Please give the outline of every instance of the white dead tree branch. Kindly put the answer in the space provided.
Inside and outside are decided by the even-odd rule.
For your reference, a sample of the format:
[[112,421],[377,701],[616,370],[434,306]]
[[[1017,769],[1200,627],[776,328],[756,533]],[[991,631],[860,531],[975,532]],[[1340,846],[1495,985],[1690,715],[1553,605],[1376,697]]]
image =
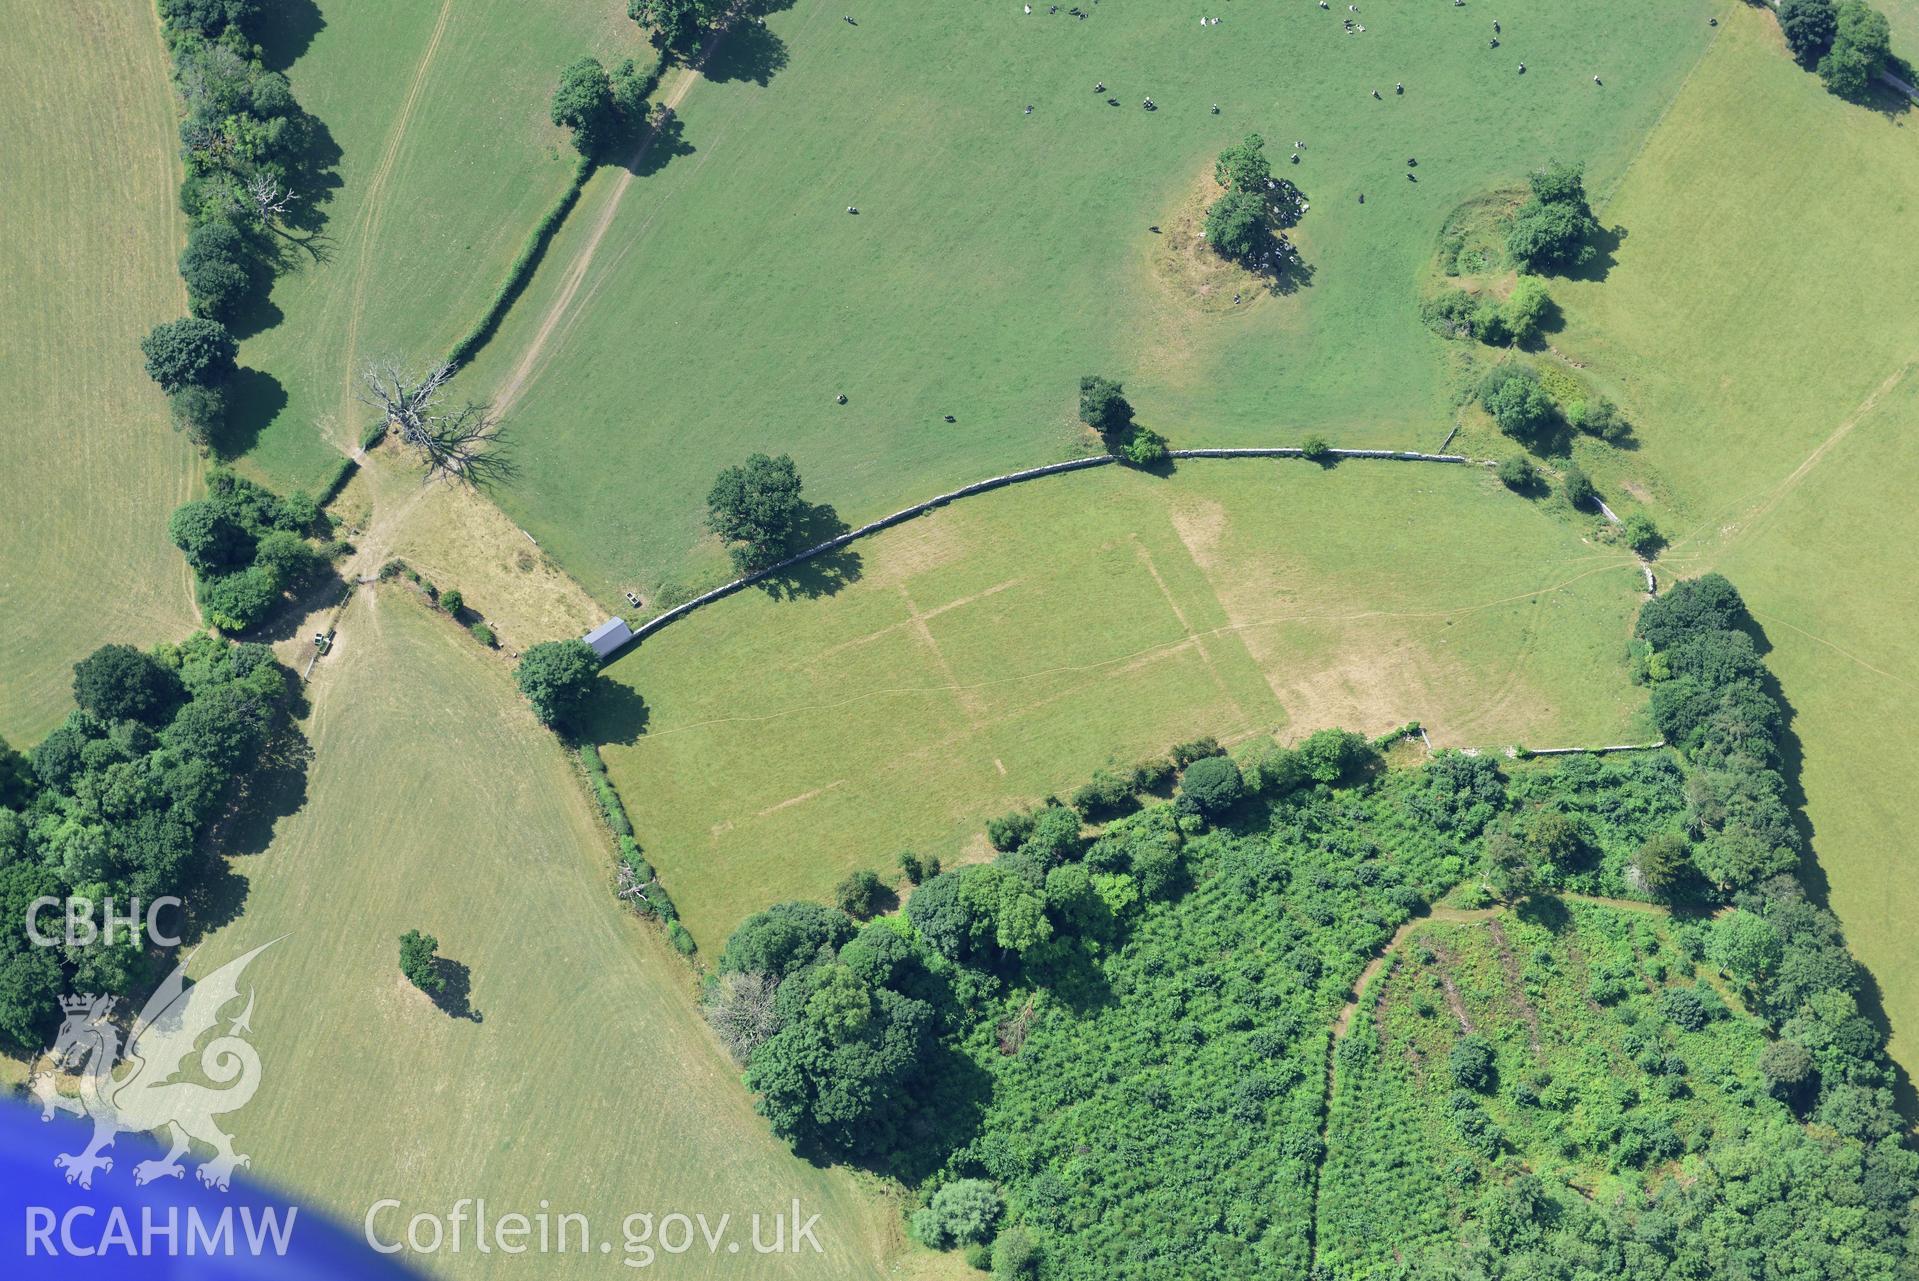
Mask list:
[[388,425],[420,456],[428,480],[436,477],[478,485],[510,475],[510,465],[502,451],[502,426],[489,404],[469,402],[454,408],[443,403],[443,393],[456,368],[447,362],[417,374],[391,359],[370,361],[363,372],[362,401],[380,411]]
[[277,180],[266,174],[259,174],[250,179],[247,185],[247,192],[263,222],[270,227],[288,212],[297,199],[293,192],[280,186]]

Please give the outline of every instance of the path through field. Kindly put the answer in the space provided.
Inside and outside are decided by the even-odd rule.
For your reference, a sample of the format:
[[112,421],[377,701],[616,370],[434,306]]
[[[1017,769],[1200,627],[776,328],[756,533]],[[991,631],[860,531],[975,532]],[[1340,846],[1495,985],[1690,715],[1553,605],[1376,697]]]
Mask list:
[[587,240],[567,267],[559,290],[522,355],[496,395],[496,407],[503,415],[512,408],[542,357],[556,329],[569,312],[598,251],[640,166],[690,89],[700,79],[700,67],[725,37],[723,32],[712,40],[694,65],[675,68],[670,74],[671,83],[654,105],[659,116],[633,152],[619,165],[620,171],[597,216]]
[[[442,42],[453,7],[453,0],[441,0],[433,30],[412,74],[404,100],[394,118],[380,160],[367,183],[351,238],[358,244],[346,313],[346,330],[340,349],[343,384],[335,431],[352,421],[356,392],[359,386],[358,343],[360,320],[365,304],[367,285],[373,270],[377,237],[388,206],[386,188],[408,130],[435,55]],[[333,442],[343,448],[358,448],[350,438]]]

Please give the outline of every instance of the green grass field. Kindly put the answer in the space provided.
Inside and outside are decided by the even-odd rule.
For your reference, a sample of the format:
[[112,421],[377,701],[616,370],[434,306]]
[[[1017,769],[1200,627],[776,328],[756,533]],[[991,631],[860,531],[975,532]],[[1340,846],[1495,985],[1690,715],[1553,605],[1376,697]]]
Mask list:
[[844,872],[867,865],[890,875],[902,847],[951,859],[973,851],[985,818],[1080,784],[1097,765],[1131,762],[1203,733],[1229,741],[1276,730],[1287,740],[1331,724],[1377,733],[1419,719],[1440,746],[1616,742],[1644,731],[1623,659],[1639,582],[1628,556],[1589,544],[1476,469],[1350,462],[1327,472],[1301,462],[1187,462],[1168,480],[1114,468],[1047,479],[978,497],[857,544],[859,579],[831,597],[779,601],[753,592],[708,607],[663,631],[608,669],[617,686],[597,701],[594,731],[647,852],[703,946],[716,948],[741,916],[780,898],[826,898]]
[[[529,291],[469,377],[489,392],[511,391],[523,474],[501,502],[605,600],[619,588],[722,574],[718,552],[700,539],[701,502],[716,470],[757,448],[793,453],[814,497],[855,523],[952,485],[1079,449],[1072,390],[1089,369],[1123,378],[1147,422],[1181,443],[1289,443],[1316,427],[1338,443],[1434,448],[1452,421],[1441,343],[1418,323],[1414,293],[1443,220],[1455,205],[1556,155],[1586,162],[1600,191],[1620,173],[1704,46],[1712,4],[1639,1],[1578,9],[1526,0],[1502,11],[1504,44],[1488,49],[1492,12],[1443,4],[1390,6],[1365,14],[1365,34],[1341,35],[1341,11],[1249,4],[1203,32],[1190,11],[1111,0],[1087,19],[963,5],[867,16],[851,27],[823,0],[805,0],[739,35],[684,102],[663,170],[630,185],[609,171],[594,180]],[[1163,225],[1202,187],[1222,144],[1262,132],[1279,170],[1302,185],[1313,206],[1297,236],[1314,273],[1299,292],[1234,307],[1169,290],[1155,270]],[[1308,143],[1301,166],[1286,164],[1293,140]],[[1092,90],[1099,80],[1123,103],[1114,109]]]
[[[202,943],[196,972],[284,935],[248,972],[259,993],[253,1024],[264,1068],[261,1090],[232,1127],[256,1177],[283,1184],[335,1214],[355,1234],[374,1199],[400,1197],[410,1213],[445,1214],[459,1197],[485,1197],[494,1212],[578,1211],[618,1244],[618,1221],[629,1212],[765,1213],[796,1198],[821,1217],[822,1254],[793,1260],[781,1276],[879,1276],[879,1256],[897,1247],[896,1220],[843,1174],[807,1167],[768,1134],[691,1003],[691,974],[654,929],[619,908],[611,892],[611,849],[561,749],[513,697],[505,667],[489,661],[450,625],[395,588],[361,595],[349,607],[340,647],[317,672],[307,727],[315,754],[300,812],[279,822],[270,847],[231,862],[245,889],[244,915]],[[415,926],[438,936],[442,955],[470,967],[475,1023],[439,1012],[399,975],[396,936]],[[489,1276],[516,1272],[514,1262],[475,1253],[418,1259],[436,1276]],[[660,1263],[668,1276],[737,1275],[740,1262],[701,1251]],[[539,1275],[607,1274],[603,1256],[542,1256]]]
[[190,577],[164,533],[167,512],[189,496],[200,472],[192,446],[170,430],[165,401],[143,373],[138,341],[152,325],[182,313],[185,296],[173,264],[185,229],[173,195],[178,179],[171,103],[156,19],[145,5],[113,5],[94,0],[51,6],[12,0],[0,8],[0,142],[15,176],[0,199],[6,233],[0,245],[0,470],[0,734],[24,747],[38,740],[70,707],[71,664],[109,640],[145,644],[177,637],[195,624]]
[[1908,230],[1919,207],[1919,113],[1884,114],[1838,102],[1786,58],[1771,18],[1743,9],[1728,15],[1715,46],[1601,216],[1629,230],[1608,280],[1563,291],[1569,326],[1554,342],[1614,388],[1637,420],[1642,449],[1600,487],[1637,483],[1659,522],[1674,535],[1667,572],[1724,571],[1741,588],[1774,649],[1767,659],[1795,710],[1807,812],[1820,862],[1855,950],[1880,982],[1898,1056],[1910,1066],[1919,1052],[1919,942],[1909,924],[1919,909],[1902,803],[1919,763],[1905,714],[1919,681],[1913,638],[1919,603],[1910,575],[1898,570],[1919,529],[1907,491],[1919,459],[1913,441],[1919,421],[1919,315],[1907,303],[1919,281]]
[[548,101],[564,65],[587,52],[608,59],[646,53],[645,41],[618,4],[577,4],[543,0],[444,0],[395,6],[373,0],[321,0],[316,31],[284,37],[272,49],[302,50],[288,71],[301,104],[325,125],[340,153],[339,186],[326,204],[328,259],[280,279],[272,296],[277,322],[243,345],[241,362],[270,374],[235,442],[252,448],[244,467],[280,487],[316,486],[373,419],[353,398],[361,365],[370,356],[425,362],[442,359],[456,338],[477,321],[531,229],[571,178],[576,158],[563,132],[547,122]]

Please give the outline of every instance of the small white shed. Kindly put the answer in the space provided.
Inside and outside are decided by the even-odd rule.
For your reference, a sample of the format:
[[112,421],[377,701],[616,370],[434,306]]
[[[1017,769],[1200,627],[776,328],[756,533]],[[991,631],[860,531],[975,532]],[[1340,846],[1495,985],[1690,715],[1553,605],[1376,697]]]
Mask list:
[[633,632],[623,618],[615,617],[608,620],[585,635],[584,641],[603,659],[618,651],[633,639]]

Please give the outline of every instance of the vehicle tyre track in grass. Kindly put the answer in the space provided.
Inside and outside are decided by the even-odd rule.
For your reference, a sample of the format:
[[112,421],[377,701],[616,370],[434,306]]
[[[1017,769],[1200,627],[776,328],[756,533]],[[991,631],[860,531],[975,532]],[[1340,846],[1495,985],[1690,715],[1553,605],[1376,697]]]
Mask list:
[[[359,241],[342,348],[343,381],[340,407],[341,423],[351,411],[354,400],[354,372],[359,324],[372,265],[372,247],[384,216],[383,194],[410,126],[429,68],[445,34],[452,7],[452,0],[442,0],[433,30],[415,69],[405,97],[388,136],[387,145],[368,182],[353,232]],[[343,448],[352,451],[358,443],[349,439]]]
[[693,64],[681,69],[673,86],[655,105],[663,113],[621,165],[622,170],[596,221],[587,240],[568,266],[558,293],[525,351],[494,400],[502,415],[516,402],[548,347],[551,338],[570,310],[598,251],[636,175],[636,169],[694,83],[706,61],[723,43],[728,29],[721,28]]

